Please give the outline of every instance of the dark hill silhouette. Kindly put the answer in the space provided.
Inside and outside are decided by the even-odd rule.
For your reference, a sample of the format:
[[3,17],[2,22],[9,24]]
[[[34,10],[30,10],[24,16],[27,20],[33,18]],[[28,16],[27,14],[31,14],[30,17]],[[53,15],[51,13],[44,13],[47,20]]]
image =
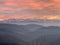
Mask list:
[[[56,26],[50,26],[46,27],[41,25],[31,24],[26,25],[22,25],[8,24],[0,23],[0,45],[60,45],[60,27]],[[32,32],[32,30],[33,30],[33,31]]]

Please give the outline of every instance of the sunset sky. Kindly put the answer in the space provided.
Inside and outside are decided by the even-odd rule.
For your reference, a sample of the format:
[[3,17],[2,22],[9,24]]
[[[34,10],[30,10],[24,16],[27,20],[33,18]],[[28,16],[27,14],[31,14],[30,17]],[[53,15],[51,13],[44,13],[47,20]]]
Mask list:
[[60,20],[60,0],[0,0],[0,21],[6,20],[9,19],[36,19],[49,20]]

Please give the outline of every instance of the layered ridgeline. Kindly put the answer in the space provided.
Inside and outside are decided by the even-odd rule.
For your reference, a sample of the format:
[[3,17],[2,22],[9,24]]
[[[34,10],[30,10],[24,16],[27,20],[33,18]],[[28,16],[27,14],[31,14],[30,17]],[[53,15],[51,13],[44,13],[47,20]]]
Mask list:
[[60,45],[60,27],[56,26],[50,26],[46,27],[41,25],[33,24],[24,25],[20,25],[10,24],[0,23],[0,45]]
[[48,20],[36,19],[9,19],[1,21],[0,22],[0,23],[4,23],[15,24],[21,25],[32,24],[36,24],[46,26],[60,26],[59,23],[60,25],[60,21],[58,20]]

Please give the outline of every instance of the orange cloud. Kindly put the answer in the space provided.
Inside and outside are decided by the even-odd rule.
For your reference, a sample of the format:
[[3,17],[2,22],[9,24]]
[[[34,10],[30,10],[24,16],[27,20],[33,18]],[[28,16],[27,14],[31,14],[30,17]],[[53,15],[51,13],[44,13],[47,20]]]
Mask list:
[[59,16],[60,18],[60,15],[56,16],[58,15],[52,16],[54,15],[47,15],[43,16],[31,15],[27,15],[23,16],[25,15],[19,16],[21,15],[15,15],[11,16],[11,15],[8,16],[4,15],[6,16],[1,15],[0,17],[0,21],[2,21],[10,19],[37,19],[48,20],[60,20]]
[[54,4],[54,2],[47,2],[47,3],[43,1],[37,2],[34,0],[5,0],[4,2],[6,3],[3,5],[8,6],[16,6],[22,8],[26,8],[39,9],[45,9],[43,8],[48,7]]
[[[13,10],[16,11],[21,11],[25,9],[31,9],[29,8],[33,9],[36,9],[37,11],[37,9],[41,11],[45,11],[43,10],[47,7],[49,7],[53,8],[54,11],[60,12],[60,0],[53,0],[50,2],[46,2],[42,1],[38,2],[34,0],[5,0],[1,2],[4,2],[4,5],[3,3],[1,8],[0,6],[0,11],[10,10],[13,11]],[[7,14],[3,14],[5,15],[0,14],[0,21],[8,19],[13,19],[11,18],[20,19],[36,19],[49,20],[60,20],[59,16],[60,17],[59,15],[47,15],[48,13],[45,15],[43,15],[39,14],[41,15],[35,14],[37,15],[31,14],[27,14],[21,15],[15,14],[17,15],[13,14],[9,15]]]
[[14,6],[19,8],[19,10],[22,9],[32,8],[33,9],[41,9],[39,10],[44,9],[46,8],[44,7],[48,7],[52,6],[57,9],[59,8],[60,10],[60,5],[59,7],[60,3],[60,0],[53,0],[50,2],[44,2],[44,0],[39,2],[37,2],[34,0],[5,0],[4,2],[4,6],[5,6],[9,7],[7,6],[11,7]]

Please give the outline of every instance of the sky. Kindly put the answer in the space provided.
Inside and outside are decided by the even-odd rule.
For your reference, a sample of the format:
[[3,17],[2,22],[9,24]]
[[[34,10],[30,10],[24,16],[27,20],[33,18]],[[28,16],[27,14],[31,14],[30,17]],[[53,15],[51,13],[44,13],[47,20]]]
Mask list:
[[0,0],[0,21],[3,21],[9,19],[36,19],[49,20],[60,20],[60,0]]

